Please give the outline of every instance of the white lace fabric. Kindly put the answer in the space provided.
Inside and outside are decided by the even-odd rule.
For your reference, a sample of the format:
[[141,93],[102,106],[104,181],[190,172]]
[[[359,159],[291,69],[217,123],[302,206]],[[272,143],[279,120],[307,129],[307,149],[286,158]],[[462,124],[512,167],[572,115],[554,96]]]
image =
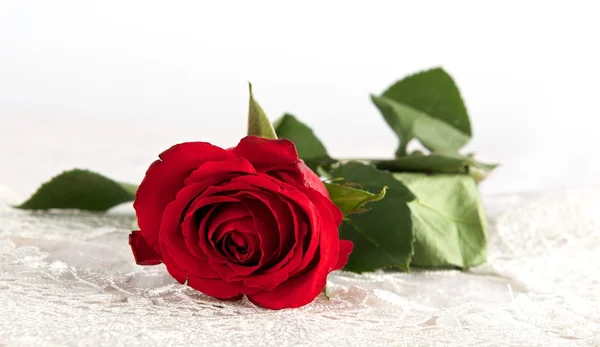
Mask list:
[[162,266],[144,267],[135,265],[126,239],[135,222],[133,214],[118,211],[107,214],[68,212],[35,213],[15,210],[5,205],[7,190],[0,189],[0,346],[238,346],[496,346],[600,346],[600,191],[575,190],[485,198],[490,216],[490,245],[488,263],[469,271],[415,271],[411,273],[381,272],[362,274],[334,272],[328,278],[328,299],[322,296],[304,308],[275,311],[255,307],[245,299],[239,302],[221,302],[175,282]]

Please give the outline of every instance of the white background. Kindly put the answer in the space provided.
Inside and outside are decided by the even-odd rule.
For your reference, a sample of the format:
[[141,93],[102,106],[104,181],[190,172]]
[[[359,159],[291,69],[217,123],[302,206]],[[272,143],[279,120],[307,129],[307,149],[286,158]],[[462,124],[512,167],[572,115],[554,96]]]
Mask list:
[[594,2],[478,1],[156,1],[0,1],[0,183],[24,195],[68,165],[91,168],[116,179],[140,181],[145,169],[159,152],[178,141],[203,140],[227,147],[235,145],[245,131],[248,80],[252,81],[257,98],[273,120],[289,111],[308,123],[336,157],[392,156],[398,142],[368,98],[370,93],[379,93],[403,75],[441,65],[457,80],[472,119],[474,138],[466,150],[476,151],[481,160],[503,164],[481,188],[486,193],[522,191],[597,184],[600,173],[598,119],[600,69],[598,47],[600,27]]

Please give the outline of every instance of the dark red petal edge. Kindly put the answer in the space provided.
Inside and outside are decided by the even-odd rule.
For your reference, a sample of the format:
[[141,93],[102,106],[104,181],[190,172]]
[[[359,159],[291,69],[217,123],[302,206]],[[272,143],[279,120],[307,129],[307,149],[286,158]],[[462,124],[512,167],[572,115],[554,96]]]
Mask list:
[[347,264],[349,256],[353,249],[353,242],[349,240],[341,240],[340,238],[339,243],[339,249],[338,260],[336,264],[333,269],[334,270],[339,270],[341,269]]
[[133,231],[129,236],[129,243],[131,247],[135,260],[138,265],[157,265],[162,263],[162,260],[158,254],[146,241],[140,231]]

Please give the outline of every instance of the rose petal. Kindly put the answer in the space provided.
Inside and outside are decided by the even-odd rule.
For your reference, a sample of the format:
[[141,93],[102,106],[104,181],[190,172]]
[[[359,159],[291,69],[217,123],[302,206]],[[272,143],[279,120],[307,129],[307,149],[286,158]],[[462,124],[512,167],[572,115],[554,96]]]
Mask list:
[[[249,268],[255,265],[258,265],[258,261],[260,258],[260,242],[258,236],[252,226],[252,217],[246,217],[240,219],[230,220],[219,225],[214,233],[214,237],[223,240],[228,234],[232,242],[239,241],[237,242],[245,243],[248,253],[244,257],[246,261],[256,261],[250,264],[243,264],[243,268]],[[226,263],[234,262],[237,260],[233,258],[228,258]],[[230,256],[235,256],[235,254],[230,254]]]
[[339,270],[341,269],[347,264],[349,256],[351,253],[353,249],[353,242],[349,240],[339,240],[339,249],[338,260],[334,267],[334,270]]
[[239,199],[235,198],[239,202],[230,204],[220,204],[214,207],[217,209],[209,215],[201,216],[202,220],[200,222],[201,226],[198,231],[203,234],[205,240],[211,244],[214,249],[214,242],[220,238],[219,236],[215,235],[217,230],[222,229],[222,225],[230,221],[252,216],[246,207]]
[[219,300],[228,301],[240,301],[242,298],[243,300],[244,294],[239,293],[241,294],[239,294],[233,297],[225,299],[221,299]]
[[[220,278],[227,280],[238,275],[236,271],[229,266],[232,260],[227,257],[217,246],[214,241],[216,232],[226,223],[233,221],[228,218],[244,218],[247,220],[251,215],[245,206],[239,211],[238,207],[232,208],[232,206],[239,205],[244,206],[243,204],[234,203],[236,204],[223,203],[215,207],[201,219],[199,230],[199,246],[206,255],[208,266],[218,274]],[[209,200],[221,198],[223,196],[201,197],[195,204],[195,206],[200,206]],[[237,199],[237,197],[229,196],[228,199]],[[252,272],[259,266],[257,265],[252,268]],[[260,256],[260,246],[255,247],[257,248]]]
[[329,199],[330,196],[325,186],[318,175],[313,172],[303,161],[298,162],[298,166],[304,177],[304,185],[309,188],[311,188],[322,194],[324,196]]
[[134,206],[141,231],[148,244],[158,252],[160,251],[157,245],[158,233],[161,223],[163,212],[168,204],[173,201],[184,183],[185,178],[202,164],[208,161],[219,161],[236,158],[231,154],[220,148],[204,142],[190,142],[176,145],[159,155],[160,160],[155,161],[148,169],[145,177],[137,191]]
[[[206,180],[211,180],[212,186],[236,176],[247,174],[256,174],[256,171],[250,162],[243,158],[235,158],[224,163],[220,161],[207,162],[203,164],[191,173],[185,180],[184,184],[188,185],[192,183],[199,183],[206,182]],[[223,177],[224,179],[219,182],[218,178]]]
[[267,173],[267,174],[293,186],[302,186],[313,189],[322,194],[328,198],[330,197],[328,191],[318,175],[313,172],[301,159],[298,162],[291,165],[283,165],[271,168]]
[[207,295],[221,299],[229,299],[237,296],[241,293],[246,295],[255,293],[260,289],[254,288],[248,288],[240,282],[227,282],[221,279],[211,279],[201,278],[193,276],[188,276],[188,286],[200,291]]
[[148,245],[142,234],[138,231],[133,231],[129,236],[129,243],[131,247],[135,260],[138,265],[156,265],[162,263],[160,256],[153,248]]
[[261,200],[254,198],[248,198],[249,192],[241,192],[240,195],[244,195],[242,201],[251,213],[253,218],[254,228],[260,241],[260,249],[262,256],[259,262],[261,267],[276,257],[280,239],[278,229],[277,222],[272,212]]
[[[181,229],[185,244],[190,252],[195,256],[206,261],[207,255],[200,245],[201,241],[201,233],[203,238],[205,238],[204,231],[201,231],[201,221],[198,221],[197,215],[201,211],[188,211],[181,225]],[[200,210],[204,210],[202,220],[208,220],[218,206],[218,204],[212,204],[214,205],[205,206]],[[232,203],[223,203],[226,204],[234,204]]]
[[251,200],[246,199],[242,200],[251,205],[253,198],[258,200],[267,207],[270,213],[275,219],[277,227],[277,238],[279,242],[274,255],[273,259],[279,260],[289,252],[295,243],[295,238],[293,217],[286,203],[280,197],[275,194],[266,192],[259,190],[257,191],[251,190],[238,195],[242,197],[246,196],[251,197]]
[[293,238],[294,242],[291,249],[287,250],[283,257],[279,261],[279,262],[267,268],[261,269],[261,273],[256,275],[257,277],[261,277],[265,275],[283,270],[288,274],[296,269],[300,263],[304,253],[305,240],[306,240],[308,232],[308,225],[305,221],[306,217],[305,213],[296,205],[294,201],[281,196],[282,200],[286,203],[292,217],[294,234]]
[[[298,242],[302,242],[302,259],[298,267],[299,270],[304,269],[312,259],[319,245],[320,235],[324,228],[321,213],[328,213],[325,207],[322,211],[319,207],[324,208],[321,206],[315,205],[315,203],[305,194],[293,188],[290,188],[282,190],[282,195],[293,201],[304,214],[308,225],[308,230],[305,237]],[[313,193],[323,198],[321,194],[315,191]],[[332,215],[327,214],[327,218]]]
[[165,264],[170,275],[183,285],[187,281],[187,285],[206,294],[217,298],[221,300],[239,300],[243,295],[234,287],[228,285],[220,279],[204,279],[191,275],[177,266],[171,266],[174,262],[172,258],[166,253],[165,260]]
[[242,158],[246,158],[260,172],[268,171],[269,168],[278,165],[293,164],[299,160],[297,152],[294,143],[286,139],[282,139],[276,140],[266,139],[254,136],[247,136],[241,140],[237,146],[232,151],[235,156]]
[[[218,204],[206,205],[207,199],[195,202],[194,206],[199,208],[199,210],[194,210],[190,207],[181,225],[182,232],[186,246],[191,253],[202,259],[206,259],[207,254],[213,254],[214,248],[214,244],[209,245],[212,234],[206,230],[207,228],[205,224],[209,221],[213,220],[212,216],[220,216],[217,210],[228,209],[232,218],[242,218],[246,216],[250,216],[250,212],[245,208],[243,204],[234,202],[225,202]],[[218,196],[217,201],[222,200]],[[201,214],[200,218],[197,214]],[[203,250],[203,245],[206,247]],[[213,198],[211,201],[215,201]]]
[[[254,237],[258,243],[258,239],[256,233],[253,228],[252,216],[246,216],[246,217],[227,220],[221,223],[213,230],[209,230],[209,237],[213,238],[214,242],[221,241],[225,236],[229,235],[234,241],[238,240],[240,242],[246,242],[246,246],[248,246],[248,236]],[[214,226],[210,226],[211,228]]]
[[233,177],[227,182],[219,185],[214,185],[209,187],[197,197],[200,198],[218,195],[224,195],[224,193],[230,192],[233,194],[245,191],[256,191],[256,188],[260,188],[266,191],[274,193],[278,193],[281,189],[278,181],[267,175],[263,174],[258,174],[256,175],[245,175]]
[[329,211],[334,219],[334,223],[338,226],[340,225],[343,219],[343,214],[341,210],[331,201],[329,197],[323,196],[323,194],[316,195],[318,192],[313,189],[301,189],[311,200],[315,205],[317,205],[319,210],[323,209]]
[[185,283],[189,275],[189,271],[182,268],[177,264],[167,252],[163,252],[163,261],[165,265],[167,270],[172,277],[180,283],[183,284]]
[[[212,263],[219,263],[223,264],[231,261],[218,248],[216,244],[217,238],[215,234],[221,225],[233,219],[245,218],[251,216],[250,212],[238,198],[230,196],[226,197],[236,203],[224,203],[214,206],[201,217],[200,224],[197,231],[198,235],[198,245],[202,251]],[[194,206],[202,207],[207,201],[211,201],[222,198],[222,196],[214,196],[212,197],[198,198]],[[185,218],[193,218],[190,214]]]
[[[201,217],[199,226],[197,230],[198,236],[198,243],[197,244],[205,255],[207,259],[211,264],[215,262],[220,263],[226,263],[228,260],[220,250],[218,250],[212,236],[217,226],[227,221],[231,216],[223,212],[225,206],[240,205],[242,210],[235,209],[231,209],[234,217],[237,216],[245,216],[245,213],[249,213],[240,201],[232,197],[225,197],[234,203],[224,203],[211,206],[210,202],[224,197],[218,196],[213,197],[205,198],[197,202],[195,206],[203,207],[202,204],[209,208],[205,214]],[[209,226],[212,221],[216,225],[213,227]],[[189,214],[186,218],[190,218]]]

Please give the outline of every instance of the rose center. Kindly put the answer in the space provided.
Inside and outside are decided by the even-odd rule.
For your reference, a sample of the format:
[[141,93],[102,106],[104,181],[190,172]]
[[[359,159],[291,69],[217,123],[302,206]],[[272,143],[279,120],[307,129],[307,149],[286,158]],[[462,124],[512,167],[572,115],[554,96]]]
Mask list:
[[217,246],[224,255],[224,256],[233,261],[238,263],[247,264],[254,260],[253,257],[255,250],[252,244],[252,241],[248,234],[237,230],[231,230],[225,234],[217,244]]

